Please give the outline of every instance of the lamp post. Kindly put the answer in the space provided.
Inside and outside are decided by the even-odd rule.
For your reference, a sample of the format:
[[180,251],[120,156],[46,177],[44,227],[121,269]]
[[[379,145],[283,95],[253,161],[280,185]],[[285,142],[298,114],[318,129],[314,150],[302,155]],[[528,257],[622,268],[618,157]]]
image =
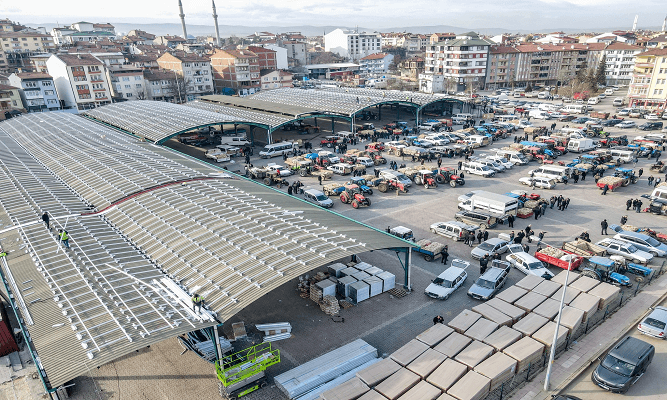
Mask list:
[[555,353],[560,324],[563,309],[567,286],[569,281],[569,274],[572,267],[572,258],[570,257],[568,264],[568,268],[566,274],[565,281],[563,287],[563,292],[561,297],[554,335],[553,341],[552,343],[545,381],[544,388],[545,392],[549,390],[550,380]]

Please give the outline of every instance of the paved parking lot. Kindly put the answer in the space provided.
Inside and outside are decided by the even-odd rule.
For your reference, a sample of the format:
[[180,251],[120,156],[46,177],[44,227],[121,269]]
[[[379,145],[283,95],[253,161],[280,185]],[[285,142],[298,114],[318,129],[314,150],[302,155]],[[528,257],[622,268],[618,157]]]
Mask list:
[[[479,303],[466,296],[466,292],[479,275],[479,264],[470,257],[470,248],[459,242],[432,234],[428,228],[434,222],[452,220],[457,209],[457,196],[472,190],[481,189],[497,193],[523,189],[548,197],[560,194],[572,200],[567,211],[548,210],[540,219],[516,220],[515,230],[523,229],[530,223],[535,232],[546,231],[544,242],[558,247],[583,231],[588,230],[593,241],[601,239],[599,222],[606,218],[611,223],[618,223],[622,215],[629,215],[628,224],[664,230],[665,219],[654,215],[631,213],[624,208],[626,200],[651,192],[647,182],[649,160],[641,159],[635,168],[644,167],[644,175],[639,182],[602,197],[591,176],[577,184],[559,185],[553,191],[531,190],[517,181],[538,165],[535,161],[488,179],[466,174],[466,186],[454,188],[444,185],[434,189],[413,186],[408,194],[378,193],[371,195],[372,207],[355,209],[334,199],[333,211],[383,230],[388,226],[404,225],[412,229],[417,239],[428,238],[449,244],[450,258],[461,258],[471,262],[466,283],[448,301],[437,301],[423,295],[424,288],[445,268],[439,261],[427,262],[417,254],[413,254],[412,293],[400,299],[385,293],[340,312],[342,318],[328,318],[312,301],[298,297],[297,280],[288,283],[266,295],[225,323],[226,329],[235,321],[244,321],[247,327],[259,323],[289,321],[293,327],[293,338],[275,343],[282,353],[283,363],[271,368],[270,375],[274,375],[360,337],[379,349],[380,354],[389,354],[429,327],[434,316],[440,314],[448,321],[465,308],[470,308]],[[74,398],[121,398],[164,399],[184,397],[215,398],[217,390],[213,367],[189,353],[179,356],[181,349],[176,340],[169,340],[91,372],[96,381],[86,377],[77,379]],[[396,274],[398,284],[404,284],[403,271],[396,254],[390,251],[377,251],[359,256],[365,261]],[[171,141],[168,146],[203,159],[203,151]],[[475,155],[509,145],[513,140],[509,138],[475,151]],[[511,231],[505,224],[490,230],[491,237]],[[251,161],[256,167],[271,162],[281,163],[282,159],[260,160],[255,157]],[[524,276],[514,269],[509,276],[508,287]],[[274,389],[267,389],[259,398],[280,398]],[[309,187],[318,186],[317,178],[299,178]],[[455,167],[459,159],[443,159],[443,165]],[[605,99],[596,109],[611,108],[611,99]],[[243,159],[239,163],[226,166],[231,170],[241,170]],[[390,160],[412,164],[408,159],[386,156]],[[567,153],[558,160],[569,161],[576,156]],[[640,134],[635,129],[621,132],[630,136]],[[337,130],[349,130],[349,124],[338,124]],[[350,177],[335,176],[334,181],[344,181]],[[154,379],[160,379],[160,386],[154,389]],[[309,134],[311,140],[319,142],[319,138]],[[529,244],[533,253],[535,244]],[[288,177],[290,182],[298,177]]]

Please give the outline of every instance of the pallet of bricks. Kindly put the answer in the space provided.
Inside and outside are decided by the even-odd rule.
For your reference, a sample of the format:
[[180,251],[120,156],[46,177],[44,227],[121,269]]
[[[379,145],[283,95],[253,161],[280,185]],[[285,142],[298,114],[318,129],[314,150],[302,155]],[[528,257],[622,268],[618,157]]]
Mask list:
[[551,280],[529,275],[490,300],[462,312],[446,324],[437,324],[431,327],[383,360],[357,373],[356,376],[368,389],[360,399],[396,400],[437,399],[481,400],[494,391],[503,390],[506,395],[516,375],[527,370],[536,371],[543,367],[553,341],[560,299],[565,285],[567,290],[557,341],[557,349],[562,349],[573,334],[582,332],[586,320],[597,311],[617,303],[620,288],[572,272],[566,286],[565,270]]

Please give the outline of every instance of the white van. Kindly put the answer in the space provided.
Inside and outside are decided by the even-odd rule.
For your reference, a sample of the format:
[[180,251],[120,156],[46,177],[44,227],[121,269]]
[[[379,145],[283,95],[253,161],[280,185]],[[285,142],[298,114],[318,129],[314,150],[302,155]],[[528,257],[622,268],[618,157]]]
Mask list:
[[637,160],[636,156],[635,156],[634,152],[626,150],[610,149],[610,153],[613,158],[613,160],[617,160],[620,159],[623,163],[636,162]]
[[517,120],[521,119],[519,118],[521,117],[511,114],[513,115],[499,115],[494,117],[494,118],[496,121],[497,122],[505,123]]
[[458,125],[464,124],[467,119],[472,118],[472,114],[460,113],[459,114],[455,114],[452,118],[452,123]]
[[584,114],[588,111],[588,107],[587,105],[577,104],[569,104],[559,109],[562,111],[568,113]]
[[605,95],[609,96],[613,95],[614,91],[613,88],[610,88],[606,89],[604,93]]
[[496,172],[487,166],[483,164],[475,162],[463,162],[461,170],[469,173],[482,176],[487,178],[495,176]]
[[271,158],[277,156],[282,156],[298,149],[298,144],[291,142],[281,142],[267,145],[259,152],[260,158]]
[[559,108],[559,106],[554,104],[542,103],[543,104],[539,104],[538,109],[544,111],[557,111]]
[[539,110],[532,110],[529,112],[529,116],[536,119],[541,119],[546,120],[550,118],[549,114],[545,111],[541,110],[537,109]]
[[496,151],[496,155],[504,158],[515,165],[528,165],[529,159],[522,153],[517,151],[509,150],[501,150]]
[[571,173],[571,169],[569,167],[553,165],[543,165],[538,168],[529,172],[530,177],[545,177],[549,179],[553,179],[559,182],[563,182],[565,180],[569,177]]
[[592,139],[573,139],[568,142],[567,150],[573,152],[585,152],[593,150],[597,147],[595,143]]
[[600,101],[601,100],[597,97],[592,97],[588,99],[587,104],[590,105],[597,105]]
[[657,199],[666,200],[667,202],[667,186],[662,185],[655,188],[649,197],[654,200]]
[[338,163],[338,164],[331,165],[327,167],[327,170],[329,170],[336,174],[341,175],[347,175],[351,173],[352,171],[352,166],[349,164]]
[[247,141],[245,136],[221,136],[221,139],[220,144],[223,145],[230,145],[240,147],[251,144]]
[[508,196],[480,190],[475,192],[473,195],[458,204],[458,210],[477,211],[484,211],[499,216],[512,215],[516,215],[518,208],[518,199]]
[[488,136],[480,135],[470,135],[466,140],[466,142],[472,146],[473,148],[482,147],[489,145],[491,142],[490,138]]

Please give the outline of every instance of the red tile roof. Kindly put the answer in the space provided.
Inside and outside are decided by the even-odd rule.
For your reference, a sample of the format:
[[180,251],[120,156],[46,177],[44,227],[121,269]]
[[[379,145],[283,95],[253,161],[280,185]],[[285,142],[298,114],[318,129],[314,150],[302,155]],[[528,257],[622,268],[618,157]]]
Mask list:
[[24,72],[20,73],[16,73],[16,76],[22,79],[52,79],[52,76],[46,73],[30,72]]
[[491,46],[490,51],[491,54],[503,54],[516,53],[520,53],[520,51],[515,48],[511,46],[505,46],[499,45],[501,46]]
[[384,53],[376,53],[362,58],[361,60],[372,60],[381,59],[385,58],[388,54]]
[[96,65],[102,65],[103,63],[99,60],[93,56],[89,54],[80,54],[76,55],[66,54],[58,54],[54,56],[56,56],[68,66],[73,66]]
[[15,90],[20,88],[18,88],[13,86],[0,84],[0,90]]
[[115,28],[114,26],[108,23],[94,23],[93,26],[95,28]]
[[667,55],[667,48],[664,48],[660,49],[654,49],[646,51],[642,53],[637,54],[637,57],[644,56],[663,56]]
[[643,47],[620,42],[614,42],[609,44],[606,48],[606,50],[641,50],[642,48]]

